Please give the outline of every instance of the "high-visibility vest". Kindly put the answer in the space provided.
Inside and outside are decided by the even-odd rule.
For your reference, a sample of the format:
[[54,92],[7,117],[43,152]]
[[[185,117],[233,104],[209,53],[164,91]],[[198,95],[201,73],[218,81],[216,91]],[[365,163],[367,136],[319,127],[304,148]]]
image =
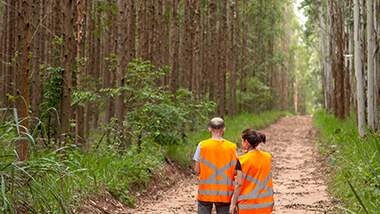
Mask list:
[[234,188],[233,183],[235,168],[237,160],[236,151],[236,145],[226,140],[220,140],[208,139],[200,143],[200,172],[199,179],[198,194],[197,198],[199,201],[210,202],[217,202],[230,203],[233,193]]
[[238,206],[239,214],[268,214],[272,213],[274,203],[273,194],[273,189],[271,167],[272,156],[269,153],[257,150],[254,150],[243,155],[238,158],[241,164],[243,176],[243,180],[240,194],[238,198]]

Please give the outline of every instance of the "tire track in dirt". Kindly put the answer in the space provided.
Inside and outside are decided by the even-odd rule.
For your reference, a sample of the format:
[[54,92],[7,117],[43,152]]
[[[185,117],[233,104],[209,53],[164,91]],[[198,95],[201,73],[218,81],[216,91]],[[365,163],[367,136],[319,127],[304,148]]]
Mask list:
[[[312,126],[312,118],[309,116],[294,116],[282,118],[276,123],[261,131],[267,135],[267,143],[260,148],[273,154],[273,168],[275,199],[275,214],[293,214],[329,213],[332,201],[327,192],[327,186],[324,179],[324,169],[323,164],[319,161],[317,148],[313,142],[315,135],[315,131]],[[155,196],[140,200],[136,209],[127,211],[126,213],[143,214],[179,214],[196,213],[197,207],[196,197],[197,187],[197,182],[196,177],[192,176],[184,179],[168,190],[160,192]]]

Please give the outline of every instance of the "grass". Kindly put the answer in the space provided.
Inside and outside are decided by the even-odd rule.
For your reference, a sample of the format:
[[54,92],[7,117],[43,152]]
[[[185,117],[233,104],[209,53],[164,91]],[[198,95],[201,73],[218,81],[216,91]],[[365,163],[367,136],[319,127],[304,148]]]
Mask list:
[[314,123],[320,132],[320,150],[323,155],[328,158],[328,162],[332,172],[330,175],[330,189],[334,196],[340,199],[343,203],[342,212],[349,213],[378,213],[380,209],[380,138],[375,134],[369,134],[364,138],[359,138],[354,117],[349,118],[348,120],[342,121],[335,118],[331,115],[321,111],[314,114]]
[[[133,206],[135,200],[130,192],[146,188],[155,170],[160,169],[165,163],[165,157],[186,167],[190,166],[192,154],[198,142],[202,139],[208,138],[209,134],[206,130],[198,132],[189,133],[186,144],[163,146],[149,142],[145,142],[141,151],[133,145],[126,150],[120,151],[110,145],[102,145],[98,150],[94,150],[84,153],[74,145],[63,147],[57,150],[33,150],[32,155],[27,162],[17,162],[13,148],[15,135],[11,132],[0,128],[0,146],[5,149],[0,150],[0,213],[15,213],[27,210],[31,213],[71,213],[72,210],[80,205],[82,199],[88,195],[97,194],[105,189],[123,203]],[[232,118],[226,118],[227,129],[225,137],[236,143],[240,143],[240,132],[244,129],[250,127],[257,129],[264,128],[286,114],[282,112],[266,112],[258,115],[248,114],[242,114]]]
[[7,213],[14,213],[22,206],[36,213],[47,213],[53,210],[59,210],[60,213],[67,213],[80,203],[80,199],[84,196],[99,192],[100,190],[105,189],[126,204],[133,205],[133,199],[130,195],[130,187],[137,189],[145,188],[153,171],[163,163],[163,154],[152,155],[154,151],[146,149],[142,152],[137,152],[135,148],[131,148],[126,154],[122,154],[109,150],[104,150],[97,152],[82,153],[80,150],[74,147],[70,147],[57,151],[34,154],[27,163],[1,161],[0,168],[0,184],[2,191],[0,194],[0,211]]

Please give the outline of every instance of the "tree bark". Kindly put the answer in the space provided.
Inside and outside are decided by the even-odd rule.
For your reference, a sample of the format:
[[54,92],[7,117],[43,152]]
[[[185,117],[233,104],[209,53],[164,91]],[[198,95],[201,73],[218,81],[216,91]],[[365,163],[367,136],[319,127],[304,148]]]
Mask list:
[[209,57],[208,76],[209,82],[208,80],[209,90],[209,99],[215,101],[217,97],[217,84],[218,80],[217,73],[218,59],[217,55],[218,51],[218,43],[217,38],[218,40],[217,23],[217,1],[215,0],[210,0],[209,3],[209,36],[210,36],[209,51],[210,56]]
[[[76,80],[76,84],[77,90],[84,90],[83,84],[83,79],[85,75],[85,69],[83,68],[84,64],[83,63],[83,59],[84,55],[82,45],[83,47],[83,24],[85,17],[84,8],[86,0],[76,0],[76,11],[77,15],[76,26],[76,63],[77,67]],[[76,130],[75,140],[77,144],[82,146],[82,148],[86,150],[88,149],[88,145],[86,142],[84,134],[85,134],[84,125],[84,104],[80,103],[77,107],[75,116],[76,116]]]
[[227,53],[226,55],[227,47],[227,33],[226,33],[228,29],[227,18],[227,0],[222,0],[221,3],[221,12],[219,24],[219,29],[218,35],[219,33],[218,56],[219,56],[218,65],[217,75],[216,75],[218,78],[217,83],[218,81],[218,91],[217,95],[218,101],[218,113],[220,116],[224,116],[225,112],[225,105],[226,85],[226,81],[227,63],[226,65],[227,57]]
[[[241,52],[242,50],[241,57],[242,57],[241,61],[241,65],[240,84],[240,90],[241,94],[242,94],[247,91],[246,81],[247,73],[248,52],[248,24],[247,15],[248,5],[247,0],[243,0],[243,14],[244,18],[242,18],[242,35]],[[244,105],[243,105],[239,107],[240,112],[241,111],[245,110],[245,109]],[[242,97],[240,97],[240,100],[242,100]]]
[[[118,60],[118,64],[116,72],[116,86],[121,89],[124,85],[124,72],[126,68],[126,59],[127,55],[126,51],[127,37],[126,35],[127,31],[127,27],[125,10],[127,9],[125,0],[118,0],[118,27],[117,42],[118,40],[117,46],[118,44],[117,52]],[[124,93],[122,89],[121,95],[120,95],[116,98],[115,107],[115,114],[118,121],[121,124],[124,119]]]
[[233,0],[231,3],[230,8],[230,29],[231,27],[230,34],[231,34],[230,39],[230,52],[229,50],[230,58],[230,82],[229,99],[229,104],[228,111],[229,115],[233,115],[232,116],[236,114],[236,96],[237,84],[237,80],[238,58],[239,60],[238,53],[239,32],[238,29],[239,24],[238,13],[238,2],[237,0]]
[[[20,78],[18,82],[17,89],[17,106],[18,114],[21,120],[20,125],[22,126],[20,135],[26,138],[25,134],[29,132],[29,111],[30,98],[29,83],[29,75],[31,67],[31,60],[30,56],[31,48],[31,20],[27,18],[31,15],[32,7],[32,0],[22,0],[19,8],[18,8],[18,19],[22,32],[18,38],[17,43],[23,48],[20,51],[20,55],[19,62],[21,70]],[[29,144],[28,140],[24,139],[17,142],[17,150],[18,158],[21,162],[28,159],[28,154]]]
[[[108,10],[107,13],[107,18],[109,21],[109,25],[106,32],[107,32],[105,46],[106,44],[106,56],[108,60],[107,59],[106,68],[106,72],[103,73],[103,81],[104,79],[103,86],[105,88],[112,88],[113,86],[113,81],[112,79],[114,71],[113,61],[115,38],[116,37],[113,28],[117,23],[115,23],[115,16],[112,11],[113,10]],[[106,109],[104,121],[105,123],[109,123],[114,114],[114,99],[110,96],[108,96],[106,104]],[[108,5],[111,6],[114,4],[114,0],[108,0]]]
[[[170,32],[171,18],[171,0],[164,0],[163,17],[162,19],[163,23],[163,33],[161,33],[162,37],[161,39],[163,44],[162,44],[161,48],[163,49],[161,51],[162,55],[162,61],[163,65],[168,66],[170,66],[170,40],[171,36]],[[170,73],[168,72],[163,78],[163,83],[166,87],[170,85]]]
[[73,60],[73,55],[74,51],[73,46],[74,43],[73,36],[74,17],[73,12],[73,0],[67,0],[61,3],[64,3],[63,12],[62,16],[64,21],[64,32],[63,36],[64,40],[64,55],[63,57],[64,61],[63,84],[63,93],[61,105],[61,129],[60,133],[62,142],[66,137],[70,132],[70,121],[72,118],[71,100],[72,88],[72,67],[74,63]]
[[9,25],[10,13],[10,4],[9,0],[7,0],[4,9],[3,21],[0,44],[0,53],[1,57],[0,64],[1,64],[0,69],[0,106],[2,106],[6,107],[7,105],[7,95],[8,73],[9,65],[8,58],[9,42],[10,38],[8,37],[10,29]]
[[201,1],[199,0],[193,0],[194,8],[193,7],[194,13],[192,23],[192,46],[193,50],[192,65],[193,74],[192,79],[192,85],[191,87],[194,93],[198,99],[201,97],[201,93],[200,86],[202,68],[201,55],[201,46],[202,42],[201,37],[202,31],[201,27],[202,23],[201,16]]
[[343,26],[344,28],[342,9],[343,5],[338,2],[334,0],[330,0],[333,18],[334,40],[333,45],[334,43],[333,50],[333,69],[334,83],[335,105],[334,112],[337,117],[344,120],[346,114],[345,111],[345,96],[344,98],[345,93],[344,82],[345,84],[344,77],[345,73],[344,58],[344,35]]
[[367,0],[366,4],[367,6],[367,65],[368,73],[367,82],[368,86],[367,93],[367,116],[368,126],[370,129],[375,131],[377,129],[376,124],[375,112],[377,111],[377,107],[375,97],[375,72],[374,68],[375,62],[375,50],[376,46],[374,26],[374,16],[373,12],[374,6],[373,8],[374,3],[373,0]]
[[179,5],[179,0],[173,0],[172,3],[172,16],[171,37],[171,42],[173,45],[171,53],[171,57],[172,61],[171,62],[172,68],[170,85],[171,93],[175,95],[178,85],[177,81],[178,77],[179,63],[179,34],[178,11]]
[[192,0],[185,0],[184,11],[184,31],[182,34],[182,46],[181,50],[182,56],[182,60],[183,68],[180,76],[182,76],[182,81],[181,81],[184,87],[189,89],[190,90],[191,90],[193,69],[192,66],[192,59],[193,55],[192,50],[193,52],[192,45],[192,26],[191,22],[192,4]]
[[361,42],[360,15],[360,7],[359,0],[354,0],[354,40],[355,56],[354,54],[355,60],[355,71],[356,75],[357,105],[357,112],[358,126],[359,134],[362,138],[365,134],[365,104],[364,97],[365,99],[364,89],[364,85],[363,70],[361,58],[362,54]]

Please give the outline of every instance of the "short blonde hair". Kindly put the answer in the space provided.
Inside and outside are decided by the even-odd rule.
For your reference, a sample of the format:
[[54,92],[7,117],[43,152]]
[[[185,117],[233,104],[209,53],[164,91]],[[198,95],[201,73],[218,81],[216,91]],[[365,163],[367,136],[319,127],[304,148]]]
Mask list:
[[208,127],[214,129],[223,129],[225,127],[224,122],[225,121],[221,118],[219,117],[215,117],[211,119],[208,124]]

